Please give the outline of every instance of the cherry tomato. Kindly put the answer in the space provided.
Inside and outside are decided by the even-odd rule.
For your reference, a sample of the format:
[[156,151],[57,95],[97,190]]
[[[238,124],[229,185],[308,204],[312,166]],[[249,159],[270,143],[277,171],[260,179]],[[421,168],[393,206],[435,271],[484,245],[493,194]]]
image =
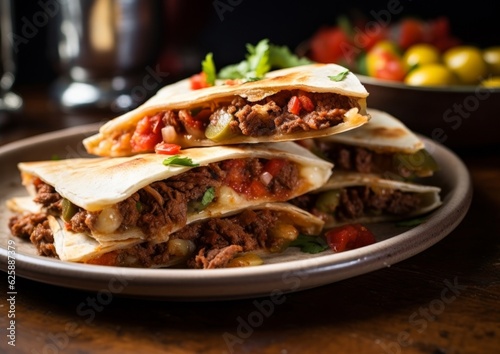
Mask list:
[[398,46],[393,41],[387,40],[382,40],[373,46],[366,56],[366,71],[369,76],[381,79],[395,81],[403,81],[406,74],[406,69],[401,57],[401,52]]
[[426,28],[425,41],[438,49],[440,53],[442,53],[447,50],[453,47],[462,44],[460,40],[451,34],[449,19],[443,16],[437,18],[433,20],[428,21]]
[[440,60],[440,53],[438,49],[434,46],[429,44],[424,43],[420,43],[411,46],[404,52],[403,57],[403,61],[408,69],[414,68],[414,67],[432,63],[438,63]]
[[344,31],[338,27],[322,27],[313,36],[310,43],[311,59],[316,62],[325,63],[353,62],[355,53],[352,53],[353,57],[346,57],[345,48],[351,44],[351,41]]
[[424,24],[422,21],[412,18],[407,18],[402,20],[399,24],[399,36],[397,37],[397,41],[400,47],[404,49],[408,48],[412,45],[423,41],[424,37]]
[[383,44],[379,45],[377,44],[367,53],[366,60],[366,68],[369,76],[381,79],[395,81],[403,81],[406,74],[406,69],[404,64],[397,52],[395,46]]
[[494,88],[500,88],[500,76],[493,76],[481,81],[481,86],[485,87]]
[[483,56],[484,60],[487,64],[488,69],[488,73],[492,75],[500,75],[500,46],[492,46],[494,47],[489,47],[484,49],[483,52]]
[[161,142],[155,146],[155,152],[158,154],[174,155],[180,152],[181,148],[181,146],[176,144]]
[[480,49],[473,46],[467,46],[457,46],[450,49],[443,53],[443,61],[447,67],[453,71],[462,84],[469,84],[471,85],[479,83],[487,74],[487,66]]
[[360,224],[348,224],[341,226],[328,230],[325,234],[326,240],[331,249],[336,252],[341,252],[362,247],[377,242],[372,232],[364,226]]
[[444,86],[456,84],[457,81],[452,71],[443,64],[435,63],[431,63],[420,66],[411,71],[406,77],[404,81],[406,85],[417,86]]

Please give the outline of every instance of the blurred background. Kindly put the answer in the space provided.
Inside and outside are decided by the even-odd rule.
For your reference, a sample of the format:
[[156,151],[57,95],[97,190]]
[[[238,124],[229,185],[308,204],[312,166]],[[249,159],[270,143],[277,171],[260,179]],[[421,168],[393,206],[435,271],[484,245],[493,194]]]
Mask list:
[[[406,17],[414,17],[424,21],[442,17],[448,19],[451,33],[464,43],[482,47],[500,44],[498,25],[499,4],[494,1],[452,2],[405,0],[326,1],[322,0],[292,1],[234,0],[34,0],[18,1],[0,0],[11,5],[12,31],[2,27],[2,39],[10,34],[15,54],[15,80],[11,89],[22,97],[40,90],[51,103],[50,109],[66,112],[77,112],[90,109],[98,109],[110,118],[135,107],[143,102],[163,86],[201,71],[201,61],[207,52],[212,52],[217,68],[244,60],[247,43],[254,44],[265,37],[276,45],[285,45],[295,51],[323,27],[336,25],[340,16],[357,17],[373,20],[378,16],[390,15],[387,21],[393,24]],[[2,6],[2,26],[7,13]],[[67,124],[71,125],[81,122],[76,120]]]
[[[335,24],[340,15],[360,13],[370,18],[370,11],[379,12],[388,8],[389,4],[397,3],[402,10],[397,14],[392,14],[391,22],[407,16],[413,16],[424,19],[433,19],[440,16],[449,17],[452,32],[464,42],[480,46],[498,44],[500,32],[497,22],[500,6],[496,1],[476,1],[454,2],[406,0],[370,0],[330,1],[318,0],[296,1],[232,0],[159,0],[159,22],[157,32],[150,37],[142,38],[143,41],[154,41],[153,45],[158,51],[158,62],[168,70],[172,70],[172,76],[168,81],[175,79],[178,75],[187,75],[200,70],[200,60],[208,51],[213,52],[217,63],[224,65],[242,60],[246,51],[245,43],[255,43],[264,38],[269,38],[272,43],[288,46],[293,49],[309,38],[322,26]],[[60,11],[53,17],[46,26],[36,26],[37,33],[25,42],[19,42],[17,55],[18,65],[16,84],[49,83],[57,78],[57,59],[55,55],[54,26]],[[45,9],[40,4],[59,3],[63,0],[28,0],[14,3],[15,33],[22,35],[22,27],[28,22],[34,23],[37,13]],[[155,0],[147,0],[142,2],[155,2]],[[89,3],[94,0],[82,0]]]

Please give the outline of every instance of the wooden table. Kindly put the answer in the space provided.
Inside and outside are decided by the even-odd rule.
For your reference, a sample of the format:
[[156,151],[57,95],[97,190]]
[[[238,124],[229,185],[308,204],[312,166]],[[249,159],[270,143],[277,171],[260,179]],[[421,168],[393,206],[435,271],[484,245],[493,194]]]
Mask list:
[[[271,353],[289,354],[298,353],[496,353],[500,347],[500,146],[458,152],[470,170],[474,189],[474,195],[470,211],[461,224],[446,238],[420,254],[387,268],[321,287],[285,295],[280,303],[262,315],[265,298],[214,302],[179,302],[136,299],[116,296],[104,302],[96,302],[97,294],[58,287],[20,278],[16,280],[17,296],[15,305],[16,327],[16,347],[9,346],[6,334],[8,308],[6,275],[0,283],[2,291],[0,352],[17,353]],[[9,126],[0,128],[0,144],[43,132],[96,119],[67,120],[76,116],[56,113],[42,88],[26,88],[20,92],[25,100],[25,111]]]

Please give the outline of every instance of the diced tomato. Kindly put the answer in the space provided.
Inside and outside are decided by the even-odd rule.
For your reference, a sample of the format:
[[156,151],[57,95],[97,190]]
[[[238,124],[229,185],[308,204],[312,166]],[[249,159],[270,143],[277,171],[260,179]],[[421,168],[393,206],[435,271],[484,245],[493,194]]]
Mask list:
[[278,175],[287,162],[285,161],[287,160],[279,159],[272,159],[268,161],[267,161],[265,165],[264,166],[264,171],[269,173],[274,177]]
[[267,194],[267,190],[263,183],[258,180],[253,180],[248,187],[247,194],[249,197],[254,198],[259,198],[264,196]]
[[204,132],[205,127],[208,123],[208,117],[205,118],[207,119],[198,119],[197,120],[198,116],[197,114],[196,118],[192,116],[190,112],[187,110],[180,110],[179,113],[179,117],[182,121],[183,122],[187,129],[192,128]]
[[314,110],[315,106],[311,99],[311,98],[306,95],[302,94],[301,93],[298,97],[298,98],[300,102],[301,106],[305,111],[310,112]]
[[287,107],[288,111],[289,112],[295,115],[297,115],[299,114],[302,107],[301,108],[301,103],[298,97],[296,96],[292,96],[288,103]]
[[151,117],[147,116],[143,118],[139,121],[133,134],[130,141],[132,152],[136,153],[139,152],[143,152],[154,151],[156,145],[162,141],[162,137],[161,130],[164,126],[160,114]]
[[331,249],[336,252],[341,252],[358,248],[375,243],[376,240],[372,232],[367,229],[366,227],[360,224],[348,224],[346,225],[340,226],[327,231],[325,234],[326,240]]
[[246,187],[248,183],[247,178],[244,173],[245,169],[245,161],[242,159],[235,159],[233,160],[229,160],[224,162],[224,168],[227,172],[226,174],[225,183],[230,187],[239,193],[244,193]]
[[181,148],[181,146],[176,144],[161,142],[155,146],[155,152],[158,154],[174,155],[180,152]]
[[203,71],[199,73],[191,76],[190,79],[191,89],[194,90],[205,88],[211,86],[207,81],[206,75]]

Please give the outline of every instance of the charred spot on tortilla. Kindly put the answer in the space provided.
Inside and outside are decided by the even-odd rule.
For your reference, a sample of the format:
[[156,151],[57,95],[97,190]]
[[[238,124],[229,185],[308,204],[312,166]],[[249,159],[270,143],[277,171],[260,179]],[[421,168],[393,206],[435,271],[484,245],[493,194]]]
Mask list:
[[405,136],[407,132],[401,128],[397,127],[398,128],[375,127],[377,128],[370,129],[370,134],[374,136],[386,138],[397,138]]

